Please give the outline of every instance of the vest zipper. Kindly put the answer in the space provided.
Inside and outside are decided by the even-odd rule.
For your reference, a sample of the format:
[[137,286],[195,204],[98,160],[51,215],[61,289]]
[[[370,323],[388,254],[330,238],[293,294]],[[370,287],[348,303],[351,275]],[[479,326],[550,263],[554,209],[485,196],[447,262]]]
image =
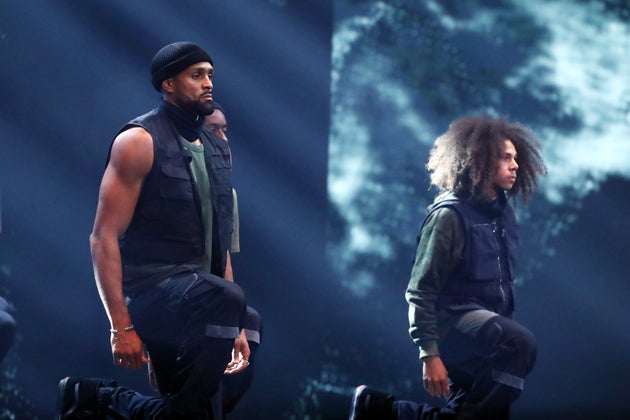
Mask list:
[[501,245],[497,239],[496,235],[497,229],[497,225],[496,221],[493,221],[493,232],[498,251],[497,257],[497,261],[499,272],[499,282],[498,286],[501,294],[501,300],[504,304],[506,299],[505,294],[502,283],[503,283],[503,274],[501,264]]

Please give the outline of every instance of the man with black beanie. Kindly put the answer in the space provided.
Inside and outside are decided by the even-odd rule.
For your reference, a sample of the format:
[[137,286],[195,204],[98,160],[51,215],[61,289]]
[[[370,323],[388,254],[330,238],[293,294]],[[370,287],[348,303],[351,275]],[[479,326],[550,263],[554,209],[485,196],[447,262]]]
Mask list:
[[158,107],[124,125],[113,141],[100,189],[98,206],[90,241],[96,282],[100,296],[111,325],[110,338],[114,364],[126,368],[140,368],[149,360],[145,351],[150,355],[162,397],[145,396],[107,379],[64,378],[59,385],[58,418],[120,418],[213,419],[222,417],[220,383],[223,375],[241,372],[249,366],[250,349],[242,326],[246,311],[244,293],[232,279],[230,253],[233,218],[233,201],[230,152],[226,143],[203,126],[204,117],[213,112],[213,64],[209,54],[193,42],[176,42],[157,51],[151,65],[151,83],[164,99]]

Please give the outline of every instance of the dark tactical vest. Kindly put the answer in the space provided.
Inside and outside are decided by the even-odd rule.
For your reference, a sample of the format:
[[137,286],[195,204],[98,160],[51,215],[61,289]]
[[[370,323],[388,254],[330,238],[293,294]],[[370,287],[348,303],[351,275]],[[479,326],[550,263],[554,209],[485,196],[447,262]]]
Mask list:
[[466,236],[462,263],[454,270],[438,300],[438,308],[457,311],[484,308],[492,310],[506,316],[511,316],[514,309],[512,285],[515,274],[518,245],[518,228],[513,210],[504,200],[502,207],[487,208],[466,201],[446,200],[437,204],[431,209],[431,213],[442,207],[449,207],[455,210],[463,223]]
[[[123,265],[165,264],[194,264],[203,261],[205,253],[205,231],[201,216],[200,197],[189,166],[192,157],[183,147],[178,139],[179,135],[164,111],[159,107],[125,124],[119,133],[138,125],[150,133],[153,140],[154,158],[152,167],[144,182],[132,220],[126,232],[119,240]],[[211,273],[223,277],[226,265],[226,254],[231,246],[231,235],[233,227],[233,201],[230,154],[227,143],[204,128],[201,133],[207,171],[210,179],[213,208],[213,243]]]

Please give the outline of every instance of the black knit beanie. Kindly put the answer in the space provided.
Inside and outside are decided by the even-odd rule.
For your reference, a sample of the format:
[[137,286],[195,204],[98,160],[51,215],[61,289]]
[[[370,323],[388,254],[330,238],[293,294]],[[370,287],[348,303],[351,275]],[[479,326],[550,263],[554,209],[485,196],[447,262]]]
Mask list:
[[200,62],[212,62],[211,58],[207,52],[194,43],[188,42],[177,42],[165,46],[156,53],[151,64],[151,82],[155,89],[159,92],[161,91],[161,85],[163,81],[179,73],[191,65]]

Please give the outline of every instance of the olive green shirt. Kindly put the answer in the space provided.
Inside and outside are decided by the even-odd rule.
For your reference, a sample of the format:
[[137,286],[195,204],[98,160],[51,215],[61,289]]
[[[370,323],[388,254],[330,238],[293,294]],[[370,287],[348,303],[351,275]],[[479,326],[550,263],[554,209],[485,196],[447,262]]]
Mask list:
[[182,137],[179,138],[184,148],[190,152],[192,156],[190,163],[190,167],[194,181],[198,188],[200,199],[201,210],[205,233],[205,241],[206,257],[201,271],[211,273],[212,250],[213,218],[213,211],[211,189],[211,185],[205,163],[204,150],[203,144],[194,144],[187,141]]

